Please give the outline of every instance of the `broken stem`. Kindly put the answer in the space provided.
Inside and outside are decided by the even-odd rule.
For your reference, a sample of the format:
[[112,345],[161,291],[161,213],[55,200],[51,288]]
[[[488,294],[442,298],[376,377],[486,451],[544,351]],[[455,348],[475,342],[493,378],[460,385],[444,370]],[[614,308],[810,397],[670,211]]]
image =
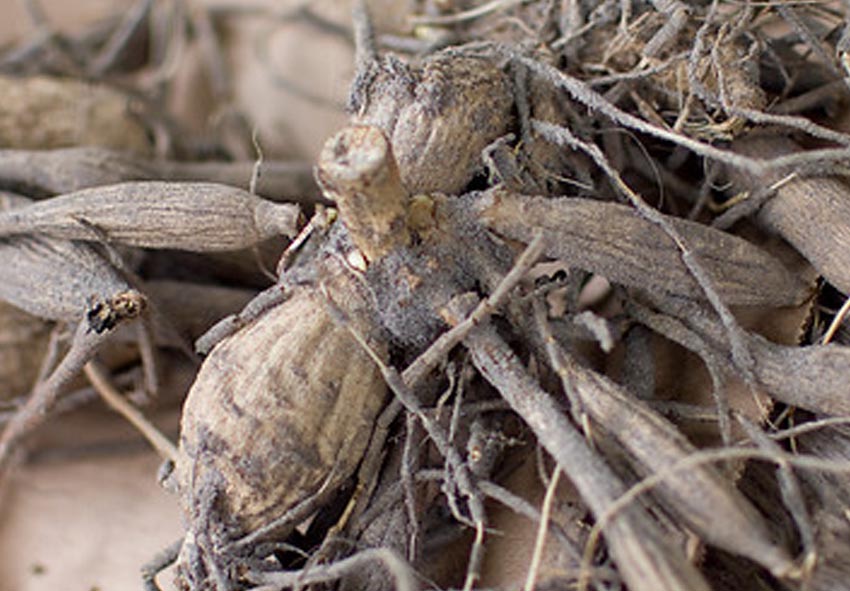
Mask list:
[[408,195],[402,184],[399,171],[388,140],[379,128],[370,126],[350,126],[333,136],[324,146],[319,161],[317,177],[329,196],[333,197],[337,203],[341,218],[350,232],[353,240],[368,261],[374,261],[410,242],[410,236],[406,223],[408,204]]
[[49,411],[53,408],[66,385],[77,376],[86,364],[93,359],[100,348],[110,337],[116,326],[139,315],[145,307],[146,299],[138,292],[130,291],[117,295],[111,302],[101,303],[91,309],[88,314],[78,325],[69,351],[47,380],[37,386],[26,403],[8,423],[0,438],[0,469],[6,462],[15,444],[27,434],[46,420]]

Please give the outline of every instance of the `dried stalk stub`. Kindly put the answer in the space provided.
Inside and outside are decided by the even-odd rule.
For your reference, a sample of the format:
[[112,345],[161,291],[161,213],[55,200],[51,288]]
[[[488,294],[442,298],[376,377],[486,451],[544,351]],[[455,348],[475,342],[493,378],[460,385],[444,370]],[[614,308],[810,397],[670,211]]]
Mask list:
[[[737,191],[756,191],[778,183],[774,195],[760,208],[755,216],[755,221],[767,229],[780,235],[791,244],[831,283],[844,293],[850,294],[850,199],[848,186],[836,178],[823,177],[809,178],[786,178],[787,172],[777,172],[759,176],[733,169],[729,172]],[[748,156],[770,159],[803,151],[799,145],[784,136],[754,136],[740,139],[732,144],[734,151]]]
[[281,235],[290,237],[297,234],[300,211],[296,205],[270,202],[245,191],[224,185],[205,183],[132,182],[83,190],[35,203],[25,208],[0,214],[0,237],[32,233],[73,240],[108,241],[138,247],[175,249],[200,252],[239,250],[251,247],[266,239]]
[[129,109],[129,97],[102,85],[95,85],[75,80],[40,76],[27,78],[0,76],[0,96],[4,97],[0,113],[0,146],[21,149],[49,149],[76,146],[98,146],[147,154],[151,153],[151,144],[147,131],[138,118],[132,115]]
[[414,68],[390,58],[377,62],[367,76],[360,76],[352,91],[353,123],[375,125],[384,131],[392,144],[404,185],[411,194],[433,192],[460,194],[477,173],[483,169],[482,152],[492,142],[509,132],[513,121],[513,99],[509,77],[497,66],[493,57],[472,55],[462,50],[448,50],[429,56],[421,67]]
[[[529,243],[536,229],[543,230],[546,255],[565,260],[571,265],[600,274],[617,283],[639,287],[655,293],[667,293],[702,300],[705,295],[683,262],[681,252],[669,236],[657,225],[643,218],[633,209],[624,205],[577,198],[551,199],[516,195],[498,188],[472,197],[472,207],[481,214],[484,225],[500,235]],[[775,258],[743,239],[697,223],[670,217],[669,221],[683,236],[689,248],[706,268],[719,293],[727,304],[781,306],[800,304],[808,296],[809,289]]]
[[372,126],[351,126],[339,132],[326,143],[322,151],[316,175],[328,195],[336,201],[340,214],[354,241],[368,261],[374,261],[409,243],[410,237],[406,224],[408,200],[407,194],[402,184],[390,144],[380,129]]

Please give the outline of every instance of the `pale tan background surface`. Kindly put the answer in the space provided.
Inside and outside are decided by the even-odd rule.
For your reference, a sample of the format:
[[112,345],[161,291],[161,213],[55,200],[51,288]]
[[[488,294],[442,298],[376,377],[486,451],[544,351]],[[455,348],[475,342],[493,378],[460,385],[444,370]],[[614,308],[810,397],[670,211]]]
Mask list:
[[[57,418],[45,427],[39,438],[30,447],[36,449],[29,462],[17,468],[3,490],[0,507],[0,591],[117,591],[141,589],[140,566],[181,535],[180,512],[175,498],[158,486],[156,475],[160,460],[120,417],[94,404],[90,409]],[[158,424],[173,437],[177,422],[176,410],[155,418]]]

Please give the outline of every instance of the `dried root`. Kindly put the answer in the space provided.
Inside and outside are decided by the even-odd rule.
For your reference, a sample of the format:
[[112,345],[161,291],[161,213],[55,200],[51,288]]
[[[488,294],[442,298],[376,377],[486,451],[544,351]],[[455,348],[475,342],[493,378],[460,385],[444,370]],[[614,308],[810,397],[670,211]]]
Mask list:
[[[36,3],[26,3],[38,34],[0,56],[0,70],[29,76],[3,79],[9,98],[0,113],[0,187],[22,194],[3,194],[0,229],[0,399],[10,404],[1,416],[0,465],[44,420],[98,393],[139,429],[168,460],[162,479],[183,507],[186,537],[144,568],[144,585],[153,591],[161,569],[175,563],[176,585],[189,590],[281,589],[308,586],[356,589],[476,588],[711,589],[718,587],[821,590],[845,587],[850,541],[846,523],[848,309],[846,163],[850,142],[839,114],[846,108],[847,10],[839,5],[652,2],[386,2],[373,30],[377,1],[355,0],[351,28],[311,5],[293,9],[149,2],[77,36],[57,32]],[[271,31],[296,25],[355,44],[348,107],[347,122],[316,157],[291,146],[286,161],[257,138],[298,136],[288,128],[254,129],[234,80],[228,45],[242,19],[259,18]],[[149,393],[188,381],[177,448],[117,392],[133,392],[136,378]],[[193,129],[166,110],[183,81],[206,86],[211,109]],[[514,571],[499,553],[513,539],[525,539]],[[251,37],[271,73],[271,32]],[[313,96],[281,75],[275,79],[282,93]],[[777,318],[769,330],[748,320],[752,315]],[[180,71],[193,54],[201,72]]]

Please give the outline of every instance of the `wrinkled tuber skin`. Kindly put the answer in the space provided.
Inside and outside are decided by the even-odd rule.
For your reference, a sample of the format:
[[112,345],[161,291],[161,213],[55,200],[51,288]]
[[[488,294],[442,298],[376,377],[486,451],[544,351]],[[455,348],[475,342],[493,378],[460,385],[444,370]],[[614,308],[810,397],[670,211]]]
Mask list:
[[[235,540],[281,516],[291,508],[322,491],[331,492],[350,476],[359,460],[384,397],[384,385],[376,368],[344,328],[334,324],[320,290],[316,284],[296,288],[290,298],[238,333],[218,344],[204,363],[187,398],[182,416],[180,450],[175,474],[189,527],[180,562],[181,575],[189,588],[201,588],[217,567],[210,562],[221,552],[219,542]],[[346,310],[356,317],[368,303],[368,297],[344,259],[351,246],[341,231],[306,268],[306,276],[320,280],[327,289],[344,291]],[[205,532],[206,528],[217,530],[213,539]],[[303,268],[295,267],[290,274],[304,272]]]
[[[363,454],[387,389],[377,368],[329,306],[330,299],[376,352],[386,358],[389,344],[417,354],[445,327],[437,310],[455,294],[474,288],[473,277],[487,276],[486,270],[473,268],[483,259],[499,269],[492,276],[496,277],[506,270],[511,258],[500,265],[500,254],[482,254],[481,249],[496,249],[494,242],[482,236],[484,230],[463,232],[446,219],[440,225],[437,216],[420,215],[409,240],[388,251],[368,241],[387,241],[387,236],[349,231],[383,211],[364,213],[372,201],[351,196],[353,189],[340,179],[328,159],[346,160],[348,152],[326,148],[320,167],[322,180],[339,201],[350,200],[327,235],[314,238],[320,248],[306,247],[280,279],[291,288],[288,299],[215,346],[204,363],[186,401],[181,426],[180,453],[172,480],[180,495],[188,529],[178,562],[183,583],[192,589],[205,589],[212,578],[236,579],[228,546],[305,503],[321,503],[352,475]],[[379,174],[398,175],[386,140],[377,128],[357,127],[340,132],[353,137],[333,145],[365,150],[364,146],[376,141],[375,160],[365,163],[367,168],[375,164]],[[274,539],[281,541],[307,514],[274,530]],[[407,194],[395,194],[403,211],[407,209]],[[401,187],[397,181],[383,185],[388,198],[393,187]],[[449,236],[469,238],[465,249]],[[374,254],[370,261],[363,254],[364,250]],[[376,184],[360,183],[368,190]]]
[[[335,325],[318,285],[298,286],[290,298],[238,333],[218,344],[204,363],[187,398],[181,424],[180,454],[175,473],[188,523],[188,533],[181,559],[181,574],[190,588],[201,588],[215,567],[209,561],[221,552],[219,541],[233,541],[282,516],[288,510],[312,497],[334,492],[353,472],[367,444],[374,420],[383,402],[385,388],[380,373],[344,327]],[[307,268],[329,291],[345,294],[344,309],[356,319],[365,316],[369,298],[343,256],[352,247],[338,227],[337,236]],[[386,351],[375,333],[358,324],[377,350]],[[212,539],[206,531],[208,527],[217,533]]]
[[477,173],[483,170],[482,153],[485,147],[510,131],[513,121],[513,98],[510,81],[492,57],[447,50],[428,57],[420,68],[412,67],[392,58],[385,58],[357,80],[352,95],[353,123],[373,125],[382,129],[390,139],[405,187],[411,194],[436,191],[452,194],[460,194]]

